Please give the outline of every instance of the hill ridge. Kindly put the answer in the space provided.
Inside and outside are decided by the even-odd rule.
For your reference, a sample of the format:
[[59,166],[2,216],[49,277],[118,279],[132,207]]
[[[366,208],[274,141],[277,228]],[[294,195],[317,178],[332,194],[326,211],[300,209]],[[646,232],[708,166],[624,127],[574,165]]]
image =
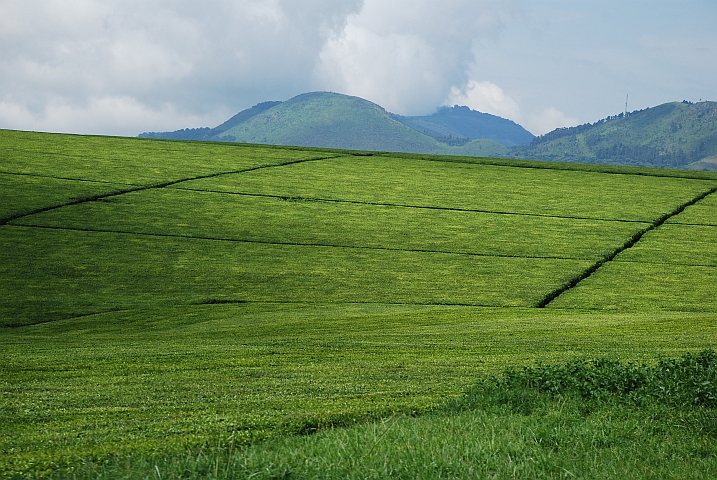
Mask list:
[[263,102],[242,111],[217,127],[178,130],[173,132],[148,132],[138,135],[142,138],[223,141],[328,148],[464,156],[505,157],[538,160],[717,171],[717,102],[673,102],[604,118],[593,123],[561,128],[536,137],[515,122],[493,115],[472,110],[465,106],[441,107],[434,114],[425,116],[402,116],[388,112],[382,107],[359,97],[330,92],[308,92],[283,102]]
[[[223,124],[213,128],[205,127],[167,132],[147,132],[140,134],[139,138],[157,138],[179,140],[227,141],[312,147],[476,156],[506,155],[508,146],[527,142],[533,135],[511,121],[465,108],[468,112],[448,107],[429,117],[404,117],[388,112],[381,106],[359,97],[329,92],[307,92],[283,102],[264,102],[242,111]],[[448,117],[460,115],[473,123],[466,128],[456,128],[456,120]],[[510,132],[502,135],[495,133],[507,128]],[[482,127],[486,134],[479,133]]]
[[483,138],[496,141],[507,147],[528,144],[535,136],[518,124],[510,120],[494,115],[477,111],[465,106],[454,105],[440,107],[436,112],[429,116],[405,116],[395,115],[395,118],[418,131],[450,145],[462,145],[470,141]]
[[[717,154],[717,102],[708,101],[696,103],[684,101],[661,104],[657,106],[604,118],[593,123],[557,129],[535,138],[526,147],[514,147],[509,154],[513,157],[557,161],[664,167],[673,168],[687,168]],[[709,163],[701,166],[706,170],[711,170]]]
[[312,92],[299,95],[268,110],[216,136],[215,140],[301,146],[361,150],[428,153],[432,154],[485,155],[503,154],[507,151],[504,146],[491,140],[483,139],[468,142],[459,146],[449,145],[422,133],[399,121],[381,106],[359,97],[327,92]]

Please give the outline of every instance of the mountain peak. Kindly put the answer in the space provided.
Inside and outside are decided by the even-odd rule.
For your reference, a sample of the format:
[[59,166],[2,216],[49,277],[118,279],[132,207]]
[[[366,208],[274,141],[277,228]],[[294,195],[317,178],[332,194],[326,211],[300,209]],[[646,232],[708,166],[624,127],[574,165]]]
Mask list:
[[716,169],[714,159],[717,154],[717,102],[671,102],[642,110],[611,116],[593,123],[555,130],[537,138],[513,121],[458,105],[440,107],[430,116],[402,116],[389,113],[383,107],[359,97],[324,91],[304,93],[283,102],[263,102],[241,112],[215,128],[184,129],[175,132],[145,133],[141,137],[244,142],[344,149],[484,156],[506,156],[529,159],[682,168]]
[[512,121],[498,116],[473,110],[466,106],[453,105],[440,107],[436,112],[429,116],[399,117],[399,120],[415,129],[440,140],[445,138],[462,139],[466,141],[481,139],[490,139],[508,147],[527,144],[534,138],[532,134],[519,125]]

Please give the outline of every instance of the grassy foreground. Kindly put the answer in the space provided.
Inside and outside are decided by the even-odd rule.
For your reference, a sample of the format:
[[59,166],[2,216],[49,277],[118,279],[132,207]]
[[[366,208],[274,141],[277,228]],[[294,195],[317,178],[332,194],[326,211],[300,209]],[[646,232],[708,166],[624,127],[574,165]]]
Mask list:
[[601,478],[712,478],[717,472],[717,423],[714,408],[717,404],[717,355],[711,350],[695,355],[687,354],[678,360],[662,360],[657,366],[628,364],[602,360],[508,370],[502,375],[485,378],[463,395],[417,419],[401,415],[348,428],[324,430],[316,435],[283,437],[252,446],[237,445],[234,434],[205,449],[179,457],[146,456],[112,457],[100,462],[85,461],[64,474],[69,478],[477,478],[549,478],[578,477]]
[[[440,157],[56,135],[0,131],[0,476],[9,477],[232,478],[347,477],[591,476],[660,477],[672,467],[675,477],[710,477],[716,460],[710,406],[604,400],[587,411],[578,392],[536,392],[534,411],[525,412],[491,399],[455,407],[486,378],[538,361],[557,365],[579,358],[609,358],[655,365],[656,359],[714,348],[717,331],[715,191],[717,174]],[[610,256],[611,260],[541,309],[536,306]]]
[[658,353],[669,356],[711,345],[717,331],[714,315],[653,314],[596,315],[546,311],[458,307],[356,306],[300,306],[209,305],[186,308],[111,314],[26,327],[15,333],[3,331],[3,434],[4,468],[16,471],[40,472],[114,454],[169,454],[209,448],[231,436],[237,446],[287,434],[305,433],[391,415],[424,413],[471,387],[485,375],[499,372],[507,365],[524,365],[538,358],[551,363],[582,356],[606,356],[636,360],[651,359]]

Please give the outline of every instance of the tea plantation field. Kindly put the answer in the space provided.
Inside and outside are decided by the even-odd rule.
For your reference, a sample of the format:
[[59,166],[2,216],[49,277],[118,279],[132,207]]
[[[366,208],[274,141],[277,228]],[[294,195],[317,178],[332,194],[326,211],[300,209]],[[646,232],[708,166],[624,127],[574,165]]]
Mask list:
[[[486,377],[510,367],[606,356],[619,360],[649,362],[715,347],[717,329],[717,173],[249,145],[77,136],[0,130],[0,476],[12,478],[72,475],[102,476],[102,470],[82,470],[82,466],[128,461],[143,467],[120,475],[163,478],[159,462],[230,448],[250,452],[274,442],[341,427],[359,433],[390,418],[407,431],[418,428],[413,417],[436,411]],[[210,476],[213,462],[204,473],[176,473],[177,477]],[[259,462],[253,468],[275,478],[278,474]],[[714,443],[704,455],[717,459]]]

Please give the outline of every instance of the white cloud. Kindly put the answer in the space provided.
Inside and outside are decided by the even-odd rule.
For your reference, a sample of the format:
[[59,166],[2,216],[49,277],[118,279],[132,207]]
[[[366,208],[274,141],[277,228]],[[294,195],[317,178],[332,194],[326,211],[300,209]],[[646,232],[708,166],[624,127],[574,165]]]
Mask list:
[[470,80],[461,88],[453,86],[450,91],[445,104],[450,106],[457,105],[467,106],[474,110],[499,116],[516,121],[522,117],[518,102],[506,94],[499,86],[488,81],[479,82],[474,80]]
[[[82,133],[135,134],[147,129],[155,130],[167,127],[214,126],[238,111],[260,101],[286,98],[310,90],[314,84],[312,74],[320,50],[330,32],[342,28],[347,15],[360,7],[361,0],[219,0],[208,3],[183,0],[81,0],[74,2],[55,0],[4,0],[0,7],[0,128],[31,128]],[[118,109],[134,120],[134,128],[120,116],[103,108],[118,100]]]
[[393,112],[404,113],[435,108],[435,96],[443,90],[443,82],[440,67],[431,52],[431,47],[420,37],[409,35],[391,35],[383,36],[349,24],[340,36],[329,40],[320,55],[321,63],[317,72],[317,83],[327,89],[357,96],[371,100]]
[[574,126],[579,123],[579,118],[569,116],[553,107],[548,107],[537,113],[528,115],[522,123],[524,127],[536,135],[540,135],[561,127]]
[[358,96],[371,100],[394,112],[402,114],[420,114],[429,113],[440,105],[451,85],[464,80],[469,62],[473,60],[472,46],[475,38],[496,36],[503,28],[505,16],[509,16],[517,3],[492,0],[449,0],[439,3],[429,0],[365,0],[362,10],[348,16],[345,27],[335,31],[322,48],[315,74],[317,84],[327,89]]
[[449,106],[458,105],[464,105],[481,112],[488,113],[512,120],[520,124],[528,130],[537,135],[543,134],[560,127],[578,125],[578,119],[566,115],[554,107],[545,108],[537,112],[525,112],[518,101],[510,96],[499,86],[491,82],[470,80],[462,88],[452,87],[444,104]]
[[207,5],[185,0],[78,0],[70,3],[60,0],[10,0],[0,3],[0,93],[0,127],[84,133],[135,135],[143,131],[217,125],[242,108],[267,100],[282,100],[310,90],[331,90],[364,97],[400,114],[427,114],[443,103],[448,92],[453,101],[513,119],[520,117],[518,105],[497,86],[486,82],[468,82],[460,91],[451,86],[464,84],[471,66],[479,65],[473,50],[476,39],[497,38],[509,17],[519,10],[520,0],[447,0],[439,4],[431,0],[219,0]]
[[[0,5],[0,128],[28,128],[113,134],[135,134],[144,130],[217,125],[239,110],[264,100],[283,100],[311,90],[329,90],[361,96],[402,114],[428,114],[448,99],[517,120],[536,133],[575,121],[574,115],[591,121],[620,111],[625,93],[630,93],[631,108],[642,108],[671,100],[715,98],[715,62],[710,61],[717,50],[716,7],[703,1],[648,8],[641,3],[505,0],[211,0],[1,0]],[[114,114],[109,105],[119,100],[133,125]]]
[[173,104],[166,104],[158,108],[151,108],[128,96],[107,96],[87,99],[83,104],[72,103],[61,97],[54,98],[46,103],[40,111],[33,111],[23,104],[14,102],[10,99],[0,100],[0,125],[7,125],[8,128],[37,131],[48,131],[68,133],[105,134],[133,136],[139,131],[164,130],[173,130],[186,127],[188,125],[206,125],[209,118],[181,112]]

